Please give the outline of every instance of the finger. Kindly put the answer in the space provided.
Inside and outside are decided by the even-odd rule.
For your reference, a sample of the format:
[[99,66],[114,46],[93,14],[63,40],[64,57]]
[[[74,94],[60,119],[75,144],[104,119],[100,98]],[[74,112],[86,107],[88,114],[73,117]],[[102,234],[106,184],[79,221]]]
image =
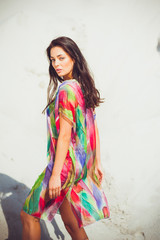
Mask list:
[[59,187],[59,197],[61,194],[61,187]]
[[99,177],[102,178],[103,176],[103,174],[101,173],[99,173]]
[[59,186],[56,190],[56,195],[57,197],[60,196],[60,188]]
[[57,198],[56,197],[56,190],[54,189],[53,188],[52,193],[53,199]]
[[103,174],[100,179],[100,182],[102,182],[103,178]]
[[103,178],[99,177],[99,181],[101,184],[102,179]]
[[49,196],[51,200],[53,197],[52,193],[52,189],[49,189]]
[[99,179],[100,183],[102,182],[102,178]]
[[61,188],[59,186],[58,191],[58,196],[60,196]]
[[54,199],[56,196],[56,189],[50,189],[49,192],[50,199]]
[[99,175],[103,175],[103,172],[99,169],[98,171]]
[[98,174],[98,179],[101,183],[102,179],[102,175]]
[[99,177],[102,181],[103,177],[103,172],[99,170]]
[[52,194],[53,194],[53,198],[56,198],[57,197],[59,192],[58,193],[58,188],[54,188],[56,189],[53,189]]
[[58,195],[58,188],[56,188],[54,192],[55,193],[54,195],[55,199]]

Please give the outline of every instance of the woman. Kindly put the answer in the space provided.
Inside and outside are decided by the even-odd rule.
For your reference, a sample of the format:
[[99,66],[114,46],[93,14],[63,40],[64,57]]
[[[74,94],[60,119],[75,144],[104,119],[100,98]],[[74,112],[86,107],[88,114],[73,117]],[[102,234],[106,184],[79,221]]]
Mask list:
[[[78,47],[72,39],[65,37],[59,37],[51,42],[46,51],[50,63],[49,67],[50,81],[48,88],[48,104],[45,109],[47,116],[47,152],[48,164],[35,183],[27,197],[21,212],[21,218],[23,226],[23,240],[36,239],[40,239],[41,231],[39,222],[40,218],[52,221],[56,213],[60,213],[65,226],[71,237],[76,240],[84,240],[88,239],[87,235],[83,227],[101,219],[110,217],[108,205],[106,197],[101,187],[103,174],[101,169],[99,136],[96,119],[95,108],[102,102],[99,92],[95,87],[94,81],[89,72],[86,61]],[[61,84],[58,87],[58,80]]]

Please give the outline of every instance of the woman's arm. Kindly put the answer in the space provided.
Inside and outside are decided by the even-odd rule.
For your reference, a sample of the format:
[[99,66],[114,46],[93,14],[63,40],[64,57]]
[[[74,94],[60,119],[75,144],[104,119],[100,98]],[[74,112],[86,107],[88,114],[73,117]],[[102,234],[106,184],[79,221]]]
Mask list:
[[96,164],[99,165],[100,165],[100,161],[101,163],[100,158],[100,141],[98,128],[97,124],[97,120],[95,118],[94,123],[95,121],[95,125],[96,139]]
[[100,140],[98,128],[96,118],[94,121],[95,125],[96,139],[96,163],[95,167],[96,173],[97,176],[99,181],[101,182],[103,178],[103,172],[101,166],[100,151]]
[[57,142],[56,151],[56,153],[54,165],[50,179],[49,184],[49,194],[50,198],[54,198],[60,195],[61,187],[61,181],[60,176],[67,153],[69,146],[71,135],[72,125],[62,117],[61,112],[59,117],[60,123],[60,130]]

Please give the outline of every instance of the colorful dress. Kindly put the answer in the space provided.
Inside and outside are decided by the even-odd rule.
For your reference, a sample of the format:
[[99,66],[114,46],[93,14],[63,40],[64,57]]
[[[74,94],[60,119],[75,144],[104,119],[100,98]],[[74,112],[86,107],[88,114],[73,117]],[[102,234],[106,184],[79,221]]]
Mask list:
[[[101,219],[109,218],[110,214],[106,197],[95,173],[96,151],[96,138],[94,121],[95,115],[92,108],[86,109],[82,90],[78,81],[74,79],[70,80],[66,80],[60,84],[56,92],[54,100],[51,103],[46,109],[47,121],[47,154],[48,164],[36,181],[28,195],[23,206],[23,210],[30,215],[47,220],[52,221],[56,213],[59,213],[59,208],[66,196],[71,205],[71,207],[80,227],[85,226]],[[71,138],[68,150],[61,173],[61,195],[54,199],[50,199],[48,190],[49,180],[52,173],[56,151],[56,147],[60,129],[59,117],[60,111],[63,117],[72,123],[72,127]]]

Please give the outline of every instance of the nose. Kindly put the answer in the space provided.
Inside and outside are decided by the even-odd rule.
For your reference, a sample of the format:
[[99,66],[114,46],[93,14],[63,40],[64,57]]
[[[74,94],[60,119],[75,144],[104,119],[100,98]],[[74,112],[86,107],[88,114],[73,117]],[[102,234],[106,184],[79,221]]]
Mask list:
[[58,67],[59,65],[59,60],[57,59],[55,59],[54,64],[55,67]]

